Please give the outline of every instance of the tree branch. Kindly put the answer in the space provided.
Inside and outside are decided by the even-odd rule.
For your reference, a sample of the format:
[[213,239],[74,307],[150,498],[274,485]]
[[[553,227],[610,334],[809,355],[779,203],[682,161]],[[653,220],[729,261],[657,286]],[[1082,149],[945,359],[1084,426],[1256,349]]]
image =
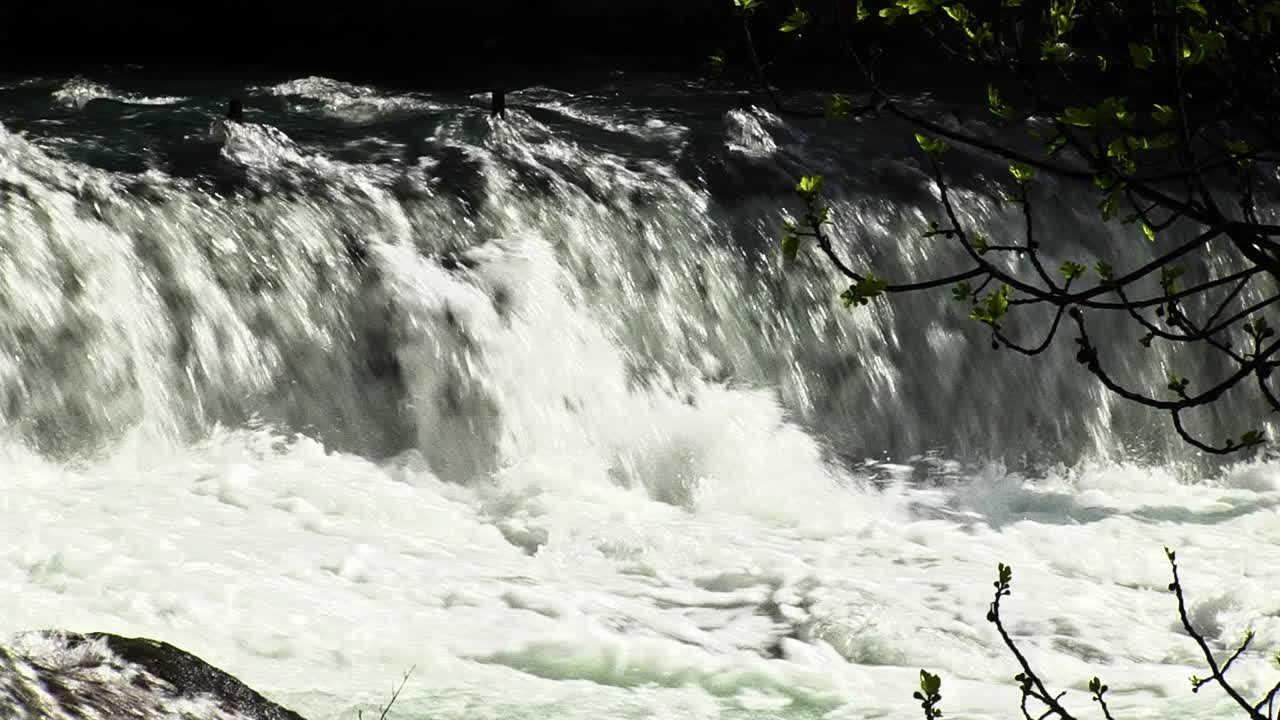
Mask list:
[[1216,681],[1228,696],[1248,714],[1250,720],[1270,720],[1240,695],[1227,681],[1224,675],[1225,670],[1220,667],[1205,639],[1195,628],[1190,619],[1187,609],[1175,554],[1166,548],[1166,552],[1172,570],[1173,580],[1169,587],[1176,597],[1179,616],[1183,627],[1200,649],[1212,673],[1210,680]]

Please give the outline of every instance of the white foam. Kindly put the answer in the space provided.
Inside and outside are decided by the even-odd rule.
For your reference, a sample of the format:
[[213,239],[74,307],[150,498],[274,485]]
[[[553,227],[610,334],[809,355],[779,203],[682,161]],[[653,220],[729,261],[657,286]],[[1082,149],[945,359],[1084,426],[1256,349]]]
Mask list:
[[[718,242],[707,199],[660,165],[636,170],[617,156],[596,157],[536,125],[511,122],[465,148],[497,203],[476,209],[482,220],[510,230],[501,241],[477,242],[474,221],[439,205],[412,212],[391,198],[380,170],[334,162],[271,130],[245,124],[223,154],[258,175],[321,188],[292,204],[268,192],[253,204],[220,203],[153,177],[158,207],[128,202],[113,177],[54,160],[19,137],[0,131],[0,177],[18,187],[5,228],[27,252],[5,256],[2,332],[53,357],[65,330],[81,340],[67,376],[15,357],[0,358],[0,383],[18,399],[19,416],[4,418],[5,438],[42,437],[27,426],[33,416],[64,418],[67,398],[108,434],[64,464],[7,438],[0,449],[0,555],[1,633],[50,626],[156,637],[191,651],[314,719],[348,717],[381,701],[405,667],[418,666],[397,706],[398,717],[814,717],[908,716],[919,667],[942,673],[949,717],[1005,717],[1016,711],[1015,666],[984,617],[997,561],[1016,568],[1007,618],[1040,670],[1084,709],[1083,682],[1098,673],[1114,688],[1117,714],[1233,716],[1220,694],[1188,694],[1184,677],[1202,670],[1193,645],[1177,628],[1162,545],[1179,549],[1194,614],[1220,647],[1249,625],[1280,642],[1273,580],[1280,575],[1280,464],[1259,460],[1195,482],[1159,468],[1103,462],[1031,477],[929,457],[944,478],[935,486],[914,483],[905,464],[870,463],[858,472],[888,480],[884,489],[829,464],[822,442],[793,422],[821,402],[856,408],[833,433],[936,436],[946,429],[917,419],[930,416],[961,425],[1006,407],[1003,393],[958,421],[946,395],[932,416],[900,411],[915,379],[937,372],[932,353],[907,354],[891,308],[878,316],[833,314],[826,288],[791,280],[773,297],[757,266]],[[384,462],[336,450],[315,433],[204,424],[285,393],[292,409],[313,402],[356,427],[365,387],[324,363],[350,354],[362,311],[391,326],[390,343],[404,374],[403,414],[411,419],[416,448]],[[324,263],[343,253],[338,234],[355,227],[382,284],[366,297],[352,274]],[[830,364],[863,358],[855,393],[788,358],[831,347]],[[161,319],[160,280],[188,304],[186,356],[171,359],[177,329]],[[531,202],[515,191],[511,167],[546,171],[554,201]],[[433,255],[440,235],[467,240],[462,266],[447,271]],[[1234,670],[1247,690],[1260,691],[1270,671],[1252,655]],[[707,269],[700,298],[676,257],[686,246]],[[940,354],[967,351],[962,336],[938,330],[922,342]],[[86,290],[66,295],[53,280],[69,264]],[[267,290],[244,290],[259,269],[271,269]],[[918,217],[869,224],[889,236]],[[557,164],[586,166],[582,178],[549,172]],[[656,204],[678,208],[674,219],[653,220]],[[753,112],[751,133],[775,121]],[[602,201],[573,188],[584,177]],[[639,190],[656,193],[654,202],[628,201]],[[137,254],[148,243],[163,263]],[[299,381],[311,394],[286,395]]]
[[316,76],[310,76],[281,83],[261,90],[276,96],[314,101],[320,103],[328,112],[352,119],[375,116],[387,113],[439,109],[443,105],[412,94],[390,95],[374,88]]
[[185,102],[188,98],[177,96],[149,96],[116,91],[107,85],[82,78],[75,78],[66,82],[53,92],[53,96],[60,104],[80,109],[93,100],[104,99],[132,105],[155,106],[175,105]]
[[[996,561],[1014,565],[1016,594],[1007,602],[1008,621],[1048,680],[1076,691],[1095,672],[1116,688],[1116,710],[1131,712],[1195,706],[1217,717],[1230,715],[1220,696],[1188,696],[1182,679],[1199,667],[1193,647],[1176,626],[1161,545],[1179,548],[1194,617],[1215,642],[1228,641],[1247,626],[1280,634],[1268,583],[1280,574],[1277,553],[1240,553],[1240,537],[1259,549],[1278,545],[1280,492],[1178,484],[1135,468],[1101,467],[1032,486],[995,468],[959,486],[925,491],[898,483],[885,493],[863,488],[825,467],[812,440],[787,424],[767,394],[706,386],[691,405],[664,392],[627,390],[614,345],[562,294],[544,244],[531,240],[491,247],[473,275],[457,275],[386,248],[422,303],[403,317],[408,325],[436,323],[447,305],[480,344],[475,367],[502,424],[493,481],[466,486],[442,482],[411,454],[384,465],[329,451],[304,437],[285,440],[268,430],[219,432],[195,446],[127,447],[86,467],[61,466],[9,445],[0,544],[22,550],[0,559],[0,590],[24,600],[3,617],[3,630],[55,626],[157,636],[197,653],[314,718],[336,717],[357,705],[383,701],[382,689],[409,664],[420,667],[405,691],[402,712],[438,713],[462,696],[490,708],[517,694],[525,711],[584,718],[600,705],[673,709],[699,696],[709,717],[767,706],[784,716],[817,708],[841,714],[906,713],[918,666],[944,673],[948,709],[956,716],[1001,717],[1017,701],[1006,680],[1016,669],[983,617]],[[504,318],[480,312],[505,271],[523,279]],[[1244,688],[1262,689],[1263,663],[1249,658],[1238,670]],[[1083,507],[1064,491],[1071,484],[1106,497]],[[552,401],[575,385],[583,411]],[[1275,478],[1274,464],[1235,470]],[[425,425],[425,446],[448,421]],[[527,358],[549,355],[558,361],[533,368]],[[446,357],[460,348],[437,346],[432,357]],[[623,701],[609,687],[637,693]]]

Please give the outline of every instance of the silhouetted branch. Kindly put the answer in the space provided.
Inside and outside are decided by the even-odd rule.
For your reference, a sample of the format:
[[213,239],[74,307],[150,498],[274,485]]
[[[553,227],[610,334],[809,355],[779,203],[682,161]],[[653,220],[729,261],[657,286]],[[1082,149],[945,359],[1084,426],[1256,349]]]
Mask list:
[[[1280,282],[1280,225],[1261,222],[1256,195],[1262,176],[1255,168],[1277,164],[1280,134],[1273,131],[1280,104],[1279,32],[1271,29],[1273,11],[1249,4],[1175,5],[1165,9],[1081,0],[1046,7],[996,2],[978,4],[894,3],[881,15],[920,26],[936,47],[989,72],[991,77],[1021,83],[1021,96],[1007,103],[994,83],[988,87],[988,102],[997,126],[1026,129],[1045,146],[1043,157],[1027,151],[1013,137],[996,139],[969,128],[948,127],[900,104],[876,77],[875,50],[861,54],[841,32],[842,49],[868,81],[872,107],[916,130],[921,149],[927,152],[946,230],[932,223],[929,235],[955,240],[968,259],[962,267],[913,283],[890,283],[842,258],[823,229],[828,209],[815,206],[816,188],[807,195],[811,236],[832,267],[854,283],[843,297],[848,305],[859,305],[880,294],[921,291],[954,284],[956,299],[973,301],[972,318],[991,327],[993,345],[1034,357],[1047,351],[1057,339],[1064,313],[1073,317],[1080,331],[1077,358],[1113,395],[1171,414],[1175,430],[1185,441],[1208,453],[1234,452],[1261,441],[1256,431],[1219,446],[1195,438],[1184,428],[1182,411],[1211,404],[1252,375],[1268,407],[1280,411],[1280,395],[1269,383],[1277,345],[1257,346],[1252,356],[1237,348],[1234,333],[1266,321],[1260,314],[1280,298],[1273,290],[1261,301],[1244,300],[1251,281],[1260,274]],[[1069,259],[1059,268],[1046,267],[1041,250],[1040,198],[1032,202],[1034,172],[1099,190],[1101,221],[1133,223],[1154,244],[1183,229],[1198,233],[1135,268],[1115,272],[1106,261],[1097,263],[1098,282],[1085,282],[1089,268]],[[1224,374],[1192,396],[1187,379],[1171,379],[1172,399],[1127,387],[1104,368],[1084,322],[1084,312],[1113,312],[1145,331],[1144,346],[1156,339],[1186,346],[1202,345],[1229,362]],[[987,157],[1011,162],[1022,218],[1022,238],[988,238],[966,224],[939,159],[949,148],[945,140]],[[1007,330],[1012,316],[1036,304],[1054,309],[1041,342],[1026,345]],[[1178,288],[1181,261],[1196,256],[1226,260],[1224,274]],[[1215,29],[1249,27],[1257,47],[1215,35]],[[1077,25],[1088,25],[1083,47],[1075,47],[1068,37]],[[1139,283],[1158,275],[1161,293],[1135,291]],[[832,3],[839,27],[848,27],[842,3]],[[752,63],[764,74],[751,42]],[[1137,96],[1143,108],[1128,105]]]
[[[1187,609],[1175,553],[1166,547],[1166,553],[1172,570],[1173,580],[1169,587],[1177,599],[1178,613],[1183,627],[1200,649],[1212,673],[1209,680],[1218,684],[1230,698],[1248,714],[1251,720],[1270,720],[1240,695],[1238,691],[1228,683],[1225,677],[1225,667],[1220,667],[1211,649],[1202,634],[1198,632],[1191,621]],[[1252,639],[1251,632],[1242,647]]]
[[[411,667],[405,672],[399,685],[394,689],[390,699],[386,705],[382,708],[379,716],[379,720],[386,720],[388,714],[394,705],[413,671],[416,669],[416,665]],[[358,711],[358,718],[362,719],[363,715],[363,711]]]
[[1226,455],[1231,454],[1239,450],[1233,443],[1216,446],[1205,443],[1188,432],[1183,425],[1181,418],[1181,410],[1172,410],[1171,415],[1174,428],[1183,441],[1206,453],[1214,455]]
[[1153,408],[1172,411],[1188,409],[1213,403],[1226,392],[1265,364],[1270,357],[1280,350],[1280,341],[1271,344],[1259,356],[1245,364],[1230,376],[1199,395],[1185,397],[1177,401],[1158,400],[1124,388],[1109,376],[1101,367],[1096,351],[1090,340],[1082,312],[1072,312],[1071,316],[1080,330],[1081,353],[1078,358],[1108,389],[1126,399]]
[[[986,619],[994,625],[1003,643],[1017,662],[1021,672],[1014,678],[1021,692],[1020,710],[1025,720],[1044,720],[1054,716],[1062,720],[1076,720],[1062,703],[1065,692],[1052,694],[1005,627],[1002,615],[1002,601],[1011,594],[1012,568],[1001,563],[998,567],[998,579],[993,584],[996,589]],[[1250,631],[1225,663],[1219,664],[1203,635],[1198,632],[1190,620],[1179,575],[1175,553],[1166,548],[1173,576],[1169,589],[1175,594],[1178,614],[1186,632],[1198,645],[1212,673],[1209,678],[1192,677],[1193,693],[1208,683],[1217,683],[1235,703],[1246,712],[1250,720],[1269,720],[1269,713],[1263,714],[1263,707],[1269,708],[1280,696],[1280,682],[1267,692],[1260,701],[1252,705],[1228,682],[1226,675],[1235,661],[1246,652],[1255,635]],[[1109,688],[1099,677],[1094,677],[1087,683],[1091,699],[1099,704],[1104,720],[1115,720],[1106,699]],[[1033,715],[1028,701],[1035,701],[1045,708],[1039,715]]]
[[1041,354],[1047,350],[1055,339],[1063,317],[1067,311],[1066,306],[1060,306],[1057,310],[1049,330],[1041,344],[1031,348],[1021,346],[1011,341],[1005,337],[999,328],[993,328],[993,333],[1000,343],[1004,346],[1026,356],[1033,356]]

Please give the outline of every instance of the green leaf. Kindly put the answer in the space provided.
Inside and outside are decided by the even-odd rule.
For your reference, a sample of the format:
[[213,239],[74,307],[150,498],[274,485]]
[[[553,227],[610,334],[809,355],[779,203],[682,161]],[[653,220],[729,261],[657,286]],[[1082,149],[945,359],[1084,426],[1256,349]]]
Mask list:
[[999,289],[981,300],[980,304],[974,307],[970,314],[970,318],[988,325],[997,326],[1000,320],[1007,312],[1009,307],[1008,286],[1003,284]]
[[797,185],[796,191],[803,197],[807,199],[812,198],[821,192],[823,185],[824,178],[820,175],[814,176],[806,176],[802,177]]
[[1061,122],[1068,125],[1085,128],[1110,124],[1115,124],[1126,126],[1132,124],[1134,117],[1133,113],[1127,109],[1127,98],[1121,97],[1109,97],[1092,107],[1069,107],[1064,109],[1057,119]]
[[979,22],[967,6],[961,3],[942,5],[943,12],[949,17],[956,22],[969,40],[976,45],[983,45],[989,43],[993,38],[992,26],[990,22]]
[[1153,50],[1149,45],[1133,43],[1129,43],[1128,46],[1132,63],[1136,68],[1145,70],[1151,67],[1154,63],[1155,59]]
[[1203,19],[1208,19],[1208,14],[1206,10],[1203,6],[1200,0],[1178,0],[1177,10],[1182,11],[1191,11],[1198,15]]
[[994,37],[991,22],[984,22],[979,25],[972,25],[964,27],[964,31],[971,42],[977,45],[986,45],[991,43]]
[[1019,184],[1025,184],[1031,180],[1034,176],[1034,170],[1028,165],[1018,162],[1012,162],[1009,167],[1010,172]]
[[978,233],[973,242],[973,246],[975,250],[979,255],[983,255],[988,252],[990,247],[988,238],[983,233]]
[[1134,119],[1134,113],[1126,108],[1128,99],[1124,97],[1107,97],[1098,107],[1099,113],[1106,119],[1120,125],[1127,126],[1132,124]]
[[1124,136],[1113,138],[1107,145],[1106,152],[1107,157],[1121,161],[1127,158],[1129,146],[1128,137]]
[[949,150],[949,146],[944,140],[930,137],[921,133],[915,133],[915,138],[918,144],[923,151],[928,154],[935,157],[939,157],[944,154]]
[[920,689],[927,698],[935,696],[939,693],[941,685],[941,680],[939,676],[930,673],[922,669],[920,672]]
[[764,0],[734,0],[735,7],[744,12],[753,12],[763,5]]
[[1224,143],[1224,147],[1230,152],[1233,158],[1238,159],[1248,154],[1250,150],[1248,143],[1241,140],[1229,141]]
[[1128,148],[1135,150],[1146,151],[1166,148],[1172,146],[1172,136],[1168,133],[1163,133],[1153,136],[1126,136],[1125,139]]
[[1266,436],[1264,431],[1253,430],[1246,433],[1240,438],[1240,446],[1246,449],[1261,445],[1266,442]]
[[933,11],[940,0],[895,0],[895,3],[909,14],[914,15],[921,13],[929,13]]
[[1072,30],[1078,17],[1077,10],[1077,0],[1049,0],[1049,16],[1052,23],[1052,29],[1055,38],[1059,38]]
[[789,232],[783,235],[781,242],[782,250],[784,258],[788,261],[794,261],[798,255],[801,245],[801,238],[793,233]]
[[892,6],[881,9],[878,14],[878,15],[888,23],[891,24],[905,12],[902,8],[895,6]]
[[967,281],[962,281],[952,290],[954,299],[958,302],[966,302],[972,299],[974,294],[971,284]]
[[966,6],[958,3],[958,4],[943,6],[943,10],[950,18],[963,26],[967,25],[972,20],[972,14]]
[[1041,59],[1045,61],[1059,64],[1067,61],[1071,55],[1071,47],[1065,43],[1046,41],[1041,48]]
[[794,11],[783,23],[780,27],[780,31],[785,33],[798,32],[808,25],[811,21],[811,16],[809,12],[798,7]]
[[856,5],[856,18],[859,23],[867,19],[872,15],[866,7],[863,0],[857,0]]
[[1050,138],[1046,143],[1046,153],[1050,158],[1054,158],[1067,143],[1067,138],[1061,134],[1057,134]]
[[1157,237],[1156,231],[1147,221],[1143,220],[1141,224],[1142,229],[1148,240],[1154,242]]
[[887,281],[868,274],[843,292],[840,299],[847,309],[855,306],[867,305],[872,298],[882,295],[888,285]]
[[1174,111],[1170,106],[1159,104],[1154,104],[1152,114],[1153,120],[1159,124],[1164,125],[1170,124],[1174,118]]
[[1173,295],[1178,291],[1177,286],[1177,280],[1182,276],[1184,272],[1182,268],[1178,266],[1163,266],[1161,270],[1160,286],[1165,295]]
[[1057,119],[1065,124],[1077,127],[1086,128],[1093,126],[1096,122],[1096,113],[1091,109],[1069,107],[1064,109],[1063,113]]
[[1099,207],[1103,221],[1109,221],[1117,216],[1120,211],[1120,194],[1117,192],[1111,192],[1104,196],[1100,202]]
[[1192,41],[1192,45],[1184,48],[1184,57],[1189,64],[1196,65],[1216,58],[1222,55],[1226,48],[1226,39],[1222,32],[1215,30],[1202,32],[1193,27],[1189,31]]
[[1059,267],[1059,272],[1065,280],[1069,282],[1079,277],[1083,276],[1086,271],[1086,266],[1070,261],[1066,261]]
[[1012,567],[999,562],[998,567],[998,573],[999,577],[998,582],[998,586],[1006,587],[1011,584],[1012,576]]
[[1114,279],[1114,269],[1110,264],[1104,261],[1098,261],[1095,267],[1096,271],[1103,281],[1110,281]]
[[1248,156],[1250,152],[1250,148],[1247,142],[1239,140],[1225,142],[1224,145],[1236,162],[1237,167],[1243,169],[1249,168],[1253,162]]
[[1007,119],[1012,112],[1013,108],[1001,98],[999,91],[993,84],[989,84],[987,89],[988,95],[988,109],[994,115],[1002,119]]
[[839,120],[844,120],[849,118],[853,107],[852,101],[849,97],[841,95],[833,95],[827,99],[825,110],[825,114],[828,119]]
[[1243,327],[1249,336],[1258,342],[1276,335],[1276,331],[1268,325],[1270,324],[1265,317],[1259,317],[1256,321],[1245,323]]
[[725,58],[725,54],[723,51],[719,51],[715,54],[709,56],[708,60],[710,64],[710,69],[712,76],[719,77],[722,73],[726,62]]
[[1108,70],[1109,62],[1106,56],[1102,55],[1098,55],[1096,58],[1099,71],[1104,73]]

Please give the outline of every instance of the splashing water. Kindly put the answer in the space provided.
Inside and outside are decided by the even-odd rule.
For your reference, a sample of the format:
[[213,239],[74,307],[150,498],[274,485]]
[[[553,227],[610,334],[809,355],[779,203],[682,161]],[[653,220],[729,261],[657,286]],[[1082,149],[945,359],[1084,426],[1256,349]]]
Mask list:
[[126,104],[141,105],[175,105],[183,102],[186,98],[170,96],[160,96],[152,97],[131,93],[120,93],[103,84],[82,78],[76,78],[67,82],[52,94],[55,101],[70,108],[81,109],[90,102],[97,100],[108,100]]
[[[308,77],[252,91],[249,120],[214,143],[203,132],[227,93],[195,88],[93,91],[173,100],[153,107],[63,105],[85,81],[0,84],[0,97],[44,93],[46,105],[18,105],[0,131],[0,520],[0,586],[10,601],[0,632],[52,627],[155,636],[196,653],[311,718],[349,718],[379,702],[407,666],[419,667],[395,707],[398,717],[850,718],[908,714],[919,667],[941,672],[950,717],[1003,717],[1016,707],[1015,667],[982,617],[996,562],[1016,567],[1011,626],[1044,675],[1082,700],[1089,676],[1103,675],[1126,716],[1229,717],[1220,697],[1188,694],[1184,677],[1200,668],[1192,645],[1176,626],[1161,545],[1180,549],[1196,622],[1223,647],[1247,627],[1279,643],[1280,466],[1265,459],[1214,467],[1193,461],[1158,418],[1114,402],[1078,372],[1067,351],[1035,363],[995,354],[944,297],[911,297],[850,314],[835,301],[839,284],[819,263],[783,270],[772,243],[796,175],[819,171],[831,177],[836,225],[852,256],[897,277],[919,277],[948,258],[917,231],[937,212],[906,132],[874,118],[845,133],[784,119],[663,77],[568,92],[539,86],[510,94],[507,120],[492,121],[478,96],[396,93]],[[1064,202],[1043,208],[1048,259],[1141,261],[1142,244],[1081,222],[1093,207],[1060,187]],[[977,181],[961,191],[966,213],[996,231],[1017,227],[974,164]],[[1151,352],[1122,371],[1155,381],[1169,364],[1202,361]],[[1261,691],[1271,675],[1260,654],[1236,665],[1240,687]],[[1247,397],[1200,419],[1206,429],[1245,417]]]

